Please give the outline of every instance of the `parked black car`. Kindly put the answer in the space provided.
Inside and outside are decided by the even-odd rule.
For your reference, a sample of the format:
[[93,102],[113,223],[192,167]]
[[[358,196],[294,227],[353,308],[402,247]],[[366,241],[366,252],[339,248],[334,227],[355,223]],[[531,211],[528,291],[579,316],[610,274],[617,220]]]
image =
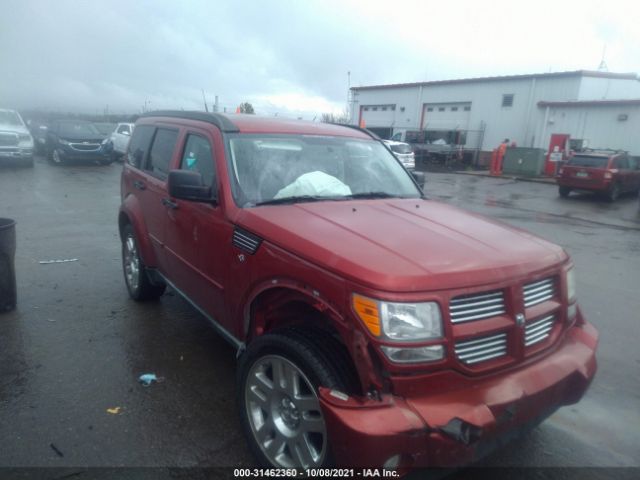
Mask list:
[[82,160],[95,161],[103,165],[112,163],[107,147],[107,138],[90,122],[75,120],[60,120],[52,122],[47,131],[47,158],[55,164],[61,164],[69,160]]

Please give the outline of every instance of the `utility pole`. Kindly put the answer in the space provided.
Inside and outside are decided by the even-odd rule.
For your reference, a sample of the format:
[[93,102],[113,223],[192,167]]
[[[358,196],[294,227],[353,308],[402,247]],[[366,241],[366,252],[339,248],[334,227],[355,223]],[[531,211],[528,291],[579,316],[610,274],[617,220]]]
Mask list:
[[202,89],[202,93],[204,105],[205,111],[208,112],[207,102],[206,101],[204,89]]
[[599,71],[608,71],[608,67],[605,60],[606,48],[606,43],[603,48],[602,56],[601,61],[598,68]]
[[351,120],[351,94],[350,79],[351,73],[349,70],[347,73],[348,80],[347,99],[347,105],[346,109],[347,121],[350,122]]
[[215,95],[215,102],[213,106],[213,112],[217,113],[219,110],[219,99],[218,95]]

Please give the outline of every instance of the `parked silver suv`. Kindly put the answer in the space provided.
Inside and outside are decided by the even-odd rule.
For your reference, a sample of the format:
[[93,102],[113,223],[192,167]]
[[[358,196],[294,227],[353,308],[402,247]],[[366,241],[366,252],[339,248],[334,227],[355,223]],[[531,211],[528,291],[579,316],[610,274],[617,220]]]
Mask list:
[[18,160],[26,166],[33,166],[33,157],[34,143],[31,135],[19,113],[13,110],[4,109],[0,109],[0,164],[4,164],[11,160]]

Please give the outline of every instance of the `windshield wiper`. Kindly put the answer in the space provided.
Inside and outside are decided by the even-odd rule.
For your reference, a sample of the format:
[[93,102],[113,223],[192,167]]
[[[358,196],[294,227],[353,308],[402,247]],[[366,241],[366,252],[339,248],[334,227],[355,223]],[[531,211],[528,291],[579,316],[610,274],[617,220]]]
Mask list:
[[335,197],[303,195],[298,196],[293,196],[289,197],[277,198],[256,203],[255,206],[272,205],[285,204],[289,204],[307,202],[325,201],[330,200],[335,200]]
[[349,195],[344,198],[349,199],[366,199],[387,198],[395,198],[399,197],[398,195],[388,194],[390,193],[379,191],[372,191],[370,192],[363,192]]

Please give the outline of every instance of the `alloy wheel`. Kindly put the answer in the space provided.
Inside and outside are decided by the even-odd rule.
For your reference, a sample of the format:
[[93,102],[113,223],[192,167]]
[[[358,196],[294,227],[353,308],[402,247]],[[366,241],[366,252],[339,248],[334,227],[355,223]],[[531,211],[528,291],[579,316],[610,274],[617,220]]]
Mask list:
[[140,271],[140,261],[134,238],[130,235],[126,237],[124,245],[123,260],[126,279],[127,283],[132,291],[136,291],[139,285]]
[[260,448],[271,464],[288,468],[298,467],[307,468],[322,466],[327,450],[327,436],[325,424],[316,392],[310,381],[300,368],[286,358],[276,355],[268,355],[258,359],[248,372],[245,385],[245,407],[254,438]]

